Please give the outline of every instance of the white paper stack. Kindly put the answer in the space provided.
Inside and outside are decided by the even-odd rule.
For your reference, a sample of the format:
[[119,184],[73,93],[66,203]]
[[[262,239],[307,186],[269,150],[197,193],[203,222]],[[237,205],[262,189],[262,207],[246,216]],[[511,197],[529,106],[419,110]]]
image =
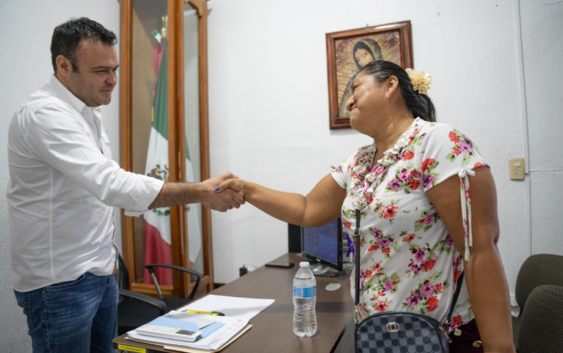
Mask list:
[[191,315],[182,314],[182,310],[191,310],[211,312],[212,311],[224,313],[226,316],[215,316],[199,315],[207,319],[224,324],[223,326],[207,336],[195,342],[189,342],[155,337],[144,335],[134,330],[127,333],[130,338],[143,341],[156,343],[157,344],[192,348],[200,350],[207,350],[214,351],[220,348],[246,327],[250,319],[274,303],[274,299],[257,299],[233,297],[213,295],[209,295],[182,308],[177,311],[173,311],[165,316],[170,317],[175,316],[180,320],[190,321]]
[[[239,332],[248,324],[248,320],[239,319],[227,317],[213,317],[214,321],[226,324],[206,337],[194,342],[188,342],[184,341],[160,338],[141,334],[134,330],[127,333],[131,338],[139,340],[161,344],[194,348],[202,350],[216,350],[220,348]],[[169,313],[174,315],[174,312]]]
[[183,307],[179,310],[191,310],[211,312],[212,311],[223,313],[227,317],[250,320],[276,301],[273,299],[264,299],[246,298],[226,296],[214,295],[209,294],[205,297]]

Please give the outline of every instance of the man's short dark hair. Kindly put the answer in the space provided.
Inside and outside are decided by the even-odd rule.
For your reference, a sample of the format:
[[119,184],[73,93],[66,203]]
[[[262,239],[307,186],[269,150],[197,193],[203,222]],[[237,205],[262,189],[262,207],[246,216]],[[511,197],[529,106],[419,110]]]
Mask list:
[[74,71],[78,71],[76,54],[76,50],[81,40],[88,39],[98,40],[109,45],[114,45],[118,42],[115,33],[107,29],[98,23],[85,17],[76,19],[74,18],[56,27],[54,30],[50,49],[53,68],[55,73],[57,72],[56,58],[61,54],[70,61]]

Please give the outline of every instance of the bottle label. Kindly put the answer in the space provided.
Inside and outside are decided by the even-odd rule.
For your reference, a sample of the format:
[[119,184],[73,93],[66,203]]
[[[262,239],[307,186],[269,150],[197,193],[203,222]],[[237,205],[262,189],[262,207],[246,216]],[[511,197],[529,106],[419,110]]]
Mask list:
[[293,289],[293,297],[296,298],[300,298],[305,299],[312,298],[316,297],[316,286],[308,288],[299,288],[294,286]]

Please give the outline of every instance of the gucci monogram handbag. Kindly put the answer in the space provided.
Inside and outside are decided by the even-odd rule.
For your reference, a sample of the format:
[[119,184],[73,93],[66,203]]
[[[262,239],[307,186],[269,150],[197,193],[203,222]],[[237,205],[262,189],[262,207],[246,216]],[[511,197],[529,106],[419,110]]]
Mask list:
[[[360,322],[359,318],[360,276],[360,238],[359,234],[360,218],[360,211],[356,209],[355,247],[356,251],[355,276],[356,281],[355,292],[355,353],[408,353],[413,352],[436,353],[449,353],[449,343],[452,342],[446,331],[437,320],[425,315],[406,312],[385,312],[372,315],[364,319]],[[463,272],[459,278],[452,304],[448,313],[448,322],[450,321],[461,287]]]

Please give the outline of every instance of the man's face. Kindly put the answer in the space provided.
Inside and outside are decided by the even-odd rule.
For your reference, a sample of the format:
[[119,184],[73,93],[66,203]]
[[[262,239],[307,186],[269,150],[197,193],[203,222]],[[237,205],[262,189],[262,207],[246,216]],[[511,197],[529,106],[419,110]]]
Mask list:
[[89,107],[96,107],[102,105],[108,105],[111,101],[111,94],[117,83],[117,78],[116,74],[119,63],[115,46],[106,44],[98,40],[82,40],[78,46],[75,55],[76,64],[78,71],[71,70],[69,75],[66,79],[68,85],[71,92],[81,100]]

